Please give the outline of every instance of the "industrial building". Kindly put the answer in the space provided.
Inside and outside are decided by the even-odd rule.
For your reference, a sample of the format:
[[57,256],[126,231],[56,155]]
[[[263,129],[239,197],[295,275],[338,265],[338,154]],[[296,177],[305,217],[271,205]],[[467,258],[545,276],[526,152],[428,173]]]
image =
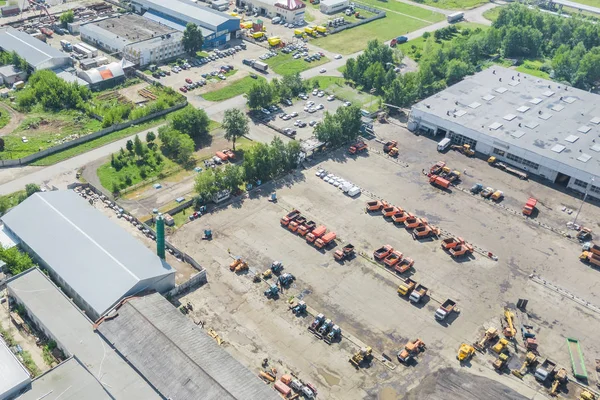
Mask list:
[[290,23],[301,23],[304,21],[306,5],[302,1],[296,0],[237,0],[237,6],[241,8],[246,7],[250,10],[258,13],[259,15],[271,18],[279,17],[283,20]]
[[122,60],[119,62],[113,62],[99,67],[86,70],[82,70],[78,71],[78,77],[89,85],[91,89],[98,90],[113,86],[123,82],[126,78],[125,71],[125,67],[126,60]]
[[558,185],[582,192],[588,191],[591,196],[600,198],[600,96],[558,83],[523,74],[511,69],[495,66],[464,79],[460,82],[412,106],[408,128],[440,138],[449,137],[455,145],[469,144],[476,151],[513,165]]
[[204,39],[204,47],[207,48],[219,46],[224,44],[230,40],[238,37],[240,29],[240,19],[207,7],[199,5],[187,0],[132,0],[131,5],[136,11],[148,19],[167,26],[179,31],[183,32],[188,23],[194,23],[201,29]]
[[10,86],[19,81],[24,81],[27,77],[27,72],[19,69],[12,65],[8,65],[0,67],[0,85]]
[[183,32],[163,24],[156,22],[135,14],[125,14],[116,17],[95,21],[80,26],[81,39],[103,49],[109,53],[118,53],[134,64],[140,66],[160,63],[183,55],[185,51],[182,44]]
[[343,11],[349,7],[349,0],[322,0],[320,4],[320,11],[325,14],[333,14],[338,13]]
[[[6,284],[8,295],[11,300],[22,306],[34,327],[50,339],[55,341],[58,347],[66,357],[75,356],[103,387],[104,391],[109,392],[109,398],[120,400],[140,399],[149,400],[158,400],[162,398],[127,362],[114,352],[110,350],[110,346],[94,331],[92,323],[50,279],[37,268],[32,268],[8,280]],[[48,374],[55,378],[64,376],[60,379],[46,379],[41,381],[35,380],[32,385],[31,394],[26,393],[23,399],[40,399],[36,394],[45,394],[51,391],[59,394],[64,392],[60,388],[65,386],[80,389],[84,383],[90,392],[72,399],[90,399],[97,400],[104,399],[102,392],[87,378],[81,381],[72,375],[79,372],[64,372],[51,370]],[[71,399],[65,392],[60,398]],[[55,368],[64,368],[62,364]],[[68,384],[70,379],[73,384]]]
[[206,400],[276,400],[282,397],[225,351],[202,329],[185,316],[167,300],[158,294],[151,294],[140,298],[125,299],[113,312],[97,323],[97,330],[115,349],[117,353],[124,355],[135,369],[141,373],[164,397],[181,400],[195,400],[199,398]]
[[1,218],[6,229],[19,239],[21,248],[30,254],[37,263],[44,268],[69,296],[94,320],[110,309],[124,297],[138,294],[144,291],[155,290],[162,293],[175,287],[175,271],[167,262],[156,255],[122,228],[114,223],[107,217],[90,205],[73,191],[52,191],[36,193],[14,208]]
[[13,399],[18,395],[27,389],[31,381],[29,372],[10,349],[0,336],[0,399],[6,400]]
[[72,66],[72,59],[66,54],[58,50],[24,32],[15,29],[11,27],[0,28],[0,49],[7,52],[15,52],[28,63],[29,67],[33,70],[53,69],[63,67]]

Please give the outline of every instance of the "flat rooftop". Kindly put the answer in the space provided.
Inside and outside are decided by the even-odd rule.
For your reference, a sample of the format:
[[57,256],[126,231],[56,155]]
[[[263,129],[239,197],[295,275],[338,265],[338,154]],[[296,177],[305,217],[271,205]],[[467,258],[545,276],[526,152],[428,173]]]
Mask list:
[[7,281],[7,287],[10,295],[15,297],[24,304],[26,308],[46,329],[68,354],[66,356],[75,355],[97,380],[101,382],[114,398],[127,400],[134,399],[155,400],[161,398],[132,367],[128,365],[121,357],[111,350],[109,345],[94,331],[92,323],[53,283],[50,279],[37,268],[33,268]]
[[[593,175],[600,176],[600,96],[562,84],[521,73],[504,67],[495,66],[468,77],[452,86],[414,105],[413,109],[439,118],[451,124],[455,124],[477,132],[481,135],[500,140],[510,146],[521,148],[537,155],[539,159],[532,158],[530,161],[538,163],[541,158],[547,158]],[[457,126],[456,133],[461,133]],[[426,116],[423,122],[427,125]]]
[[6,343],[0,337],[0,398],[5,398],[3,397],[17,387],[21,387],[30,382],[30,374],[8,347]]
[[183,0],[134,0],[134,3],[140,4],[142,7],[160,12],[170,16],[182,19],[187,22],[195,20],[198,22],[197,25],[204,26],[208,28],[217,29],[219,25],[231,20],[238,19],[227,14],[197,4],[191,1]]
[[113,35],[131,43],[136,42],[143,41],[171,33],[175,30],[168,26],[153,21],[136,14],[125,14],[115,17],[106,19],[88,24],[87,27],[94,26],[104,31],[103,33],[109,35]]

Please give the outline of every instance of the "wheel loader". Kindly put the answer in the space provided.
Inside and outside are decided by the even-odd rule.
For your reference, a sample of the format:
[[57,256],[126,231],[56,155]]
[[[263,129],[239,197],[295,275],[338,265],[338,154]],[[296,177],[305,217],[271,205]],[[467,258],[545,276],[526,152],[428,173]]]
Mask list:
[[466,361],[475,355],[475,348],[472,346],[465,343],[462,343],[458,351],[457,358],[460,362]]
[[370,347],[366,347],[358,350],[349,360],[350,363],[357,369],[359,369],[361,365],[370,363],[370,362],[372,358],[372,348]]

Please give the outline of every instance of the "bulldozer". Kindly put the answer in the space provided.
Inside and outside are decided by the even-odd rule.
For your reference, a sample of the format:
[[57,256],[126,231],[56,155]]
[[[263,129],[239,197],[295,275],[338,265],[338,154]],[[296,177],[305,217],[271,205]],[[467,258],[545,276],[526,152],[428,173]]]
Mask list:
[[498,330],[495,328],[488,328],[484,334],[484,336],[480,341],[473,344],[473,347],[479,351],[484,352],[487,346],[490,342],[498,337]]
[[554,378],[549,394],[553,397],[559,396],[558,395],[558,394],[560,386],[566,384],[568,381],[567,375],[567,371],[565,368],[561,368],[554,374]]
[[498,354],[502,353],[507,347],[509,343],[509,342],[507,339],[503,338],[501,338],[492,348],[493,351]]
[[370,362],[372,358],[372,348],[370,347],[366,347],[358,350],[349,360],[350,363],[357,369],[359,369],[362,364],[365,363],[370,363]]
[[523,379],[524,376],[530,368],[534,366],[537,362],[537,357],[534,353],[530,351],[531,352],[527,352],[524,362],[519,370],[512,370],[512,374],[517,377],[521,379]]
[[579,400],[597,400],[598,398],[594,393],[588,390],[583,390],[580,394]]
[[472,147],[468,144],[463,144],[462,146],[460,145],[452,145],[451,148],[453,150],[458,151],[463,154],[469,157],[473,156],[476,152],[470,148]]
[[492,362],[492,364],[494,368],[497,372],[502,372],[507,365],[510,358],[510,357],[511,356],[506,353],[501,353],[496,360]]
[[465,343],[462,343],[458,351],[457,358],[460,362],[466,361],[475,355],[475,348],[472,346]]

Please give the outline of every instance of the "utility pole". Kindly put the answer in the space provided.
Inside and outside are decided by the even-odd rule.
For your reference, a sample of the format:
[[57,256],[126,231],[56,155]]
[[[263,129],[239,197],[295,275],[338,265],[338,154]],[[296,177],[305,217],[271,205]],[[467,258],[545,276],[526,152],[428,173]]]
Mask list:
[[580,212],[587,197],[589,189],[593,184],[594,182],[594,178],[592,178],[590,182],[591,183],[586,186],[586,190],[583,198],[579,208],[575,216],[573,221],[573,225],[575,225],[576,222]]

